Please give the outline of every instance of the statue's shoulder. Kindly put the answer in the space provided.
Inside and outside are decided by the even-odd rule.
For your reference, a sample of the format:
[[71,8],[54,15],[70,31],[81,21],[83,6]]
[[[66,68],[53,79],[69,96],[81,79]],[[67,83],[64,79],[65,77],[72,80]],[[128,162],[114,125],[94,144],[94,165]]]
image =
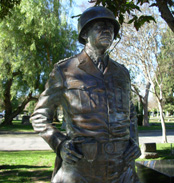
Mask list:
[[67,71],[71,71],[71,70],[75,69],[76,63],[77,61],[78,63],[77,55],[73,55],[75,56],[72,56],[68,58],[63,59],[59,61],[55,64],[54,63],[54,67],[57,71],[61,72],[60,71],[63,73]]
[[74,61],[77,57],[77,55],[73,55],[75,56],[72,56],[68,58],[63,59],[57,62],[55,65],[58,66],[62,67],[67,65]]
[[113,60],[113,59],[110,58],[111,63],[112,61],[113,66],[116,66],[114,67],[118,69],[119,67],[120,72],[121,72],[125,73],[130,79],[130,75],[128,69],[122,64],[118,63],[118,62]]

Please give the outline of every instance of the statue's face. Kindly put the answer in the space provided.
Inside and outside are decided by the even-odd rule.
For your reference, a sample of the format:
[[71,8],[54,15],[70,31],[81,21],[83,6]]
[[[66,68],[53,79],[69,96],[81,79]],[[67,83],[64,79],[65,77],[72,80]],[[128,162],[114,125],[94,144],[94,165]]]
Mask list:
[[107,50],[105,49],[109,48],[113,41],[114,37],[114,25],[110,22],[106,20],[100,21],[96,21],[98,22],[93,23],[87,34],[87,39],[88,44],[90,44],[93,48]]

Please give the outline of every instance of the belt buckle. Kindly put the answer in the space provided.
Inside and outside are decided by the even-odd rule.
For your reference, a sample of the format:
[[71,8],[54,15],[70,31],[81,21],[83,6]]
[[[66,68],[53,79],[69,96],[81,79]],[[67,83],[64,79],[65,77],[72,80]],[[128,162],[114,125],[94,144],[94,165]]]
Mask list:
[[104,149],[106,153],[110,154],[114,154],[115,150],[115,146],[114,142],[106,142],[108,143],[104,144]]

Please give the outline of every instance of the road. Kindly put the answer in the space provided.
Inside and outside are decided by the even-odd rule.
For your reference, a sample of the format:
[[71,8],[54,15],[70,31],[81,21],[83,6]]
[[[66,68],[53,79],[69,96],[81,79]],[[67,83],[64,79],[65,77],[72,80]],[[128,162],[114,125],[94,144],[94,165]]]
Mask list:
[[[51,149],[47,143],[39,136],[36,134],[6,134],[0,133],[0,151],[9,151],[28,150],[49,150]],[[148,131],[139,133],[139,142],[140,144],[145,143],[155,142],[156,143],[161,143],[162,138],[161,135],[161,131],[157,131],[147,132]],[[174,130],[171,130],[167,132],[167,135],[168,143],[174,143]]]

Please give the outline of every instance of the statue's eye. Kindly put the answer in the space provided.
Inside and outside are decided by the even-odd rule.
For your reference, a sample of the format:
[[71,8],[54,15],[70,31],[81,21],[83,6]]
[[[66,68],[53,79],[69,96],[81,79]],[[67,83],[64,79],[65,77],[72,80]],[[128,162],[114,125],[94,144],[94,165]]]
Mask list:
[[115,28],[112,26],[108,26],[108,30],[109,28],[111,30]]

